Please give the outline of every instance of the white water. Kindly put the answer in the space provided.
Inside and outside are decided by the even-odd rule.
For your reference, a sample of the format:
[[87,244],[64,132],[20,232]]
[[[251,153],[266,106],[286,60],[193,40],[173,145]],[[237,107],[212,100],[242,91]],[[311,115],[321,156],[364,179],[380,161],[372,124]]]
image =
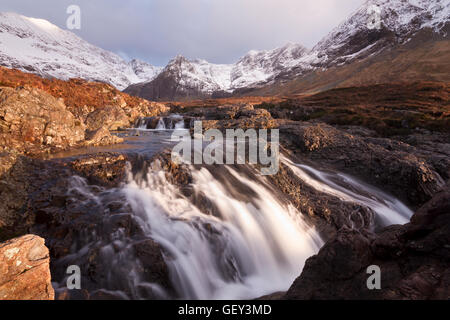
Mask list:
[[184,119],[181,115],[174,114],[167,117],[160,117],[157,124],[155,128],[151,129],[146,128],[148,127],[149,121],[147,118],[143,118],[139,120],[137,125],[135,129],[142,130],[155,131],[172,130],[185,129],[185,126]]
[[[374,187],[361,182],[347,175],[340,173],[324,173],[309,166],[295,163],[285,157],[281,157],[282,162],[290,168],[300,179],[318,191],[335,196],[344,201],[356,203],[367,207],[373,210],[376,214],[381,226],[386,226],[394,224],[403,224],[408,223],[413,213],[410,209],[397,199],[389,195]],[[351,187],[351,189],[338,184],[337,181],[340,181],[344,184]],[[317,178],[315,179],[312,177],[311,172]]]
[[[152,238],[164,248],[165,261],[170,270],[171,282],[176,292],[176,298],[189,299],[250,299],[280,291],[286,291],[301,273],[306,259],[317,253],[323,243],[315,229],[304,222],[302,213],[288,203],[282,203],[266,186],[267,181],[258,176],[258,171],[247,165],[246,170],[254,170],[255,177],[250,178],[229,166],[219,167],[210,171],[205,168],[189,168],[193,178],[193,194],[202,196],[200,202],[185,197],[179,188],[169,183],[158,161],[146,172],[141,172],[135,177],[129,172],[128,182],[122,187],[94,195],[85,180],[80,178],[74,180],[72,189],[101,208],[112,200],[121,199],[125,208],[128,203],[135,218],[145,232],[146,236]],[[71,261],[60,261],[63,265],[74,264],[92,248],[100,248],[105,263],[113,267],[103,283],[98,285],[131,298],[146,298],[146,293],[137,288],[147,287],[155,295],[161,298],[175,298],[156,284],[147,283],[140,275],[142,268],[132,249],[133,240],[121,233],[113,234],[104,233],[100,225],[99,232],[82,238],[78,249],[65,258]],[[280,160],[294,172],[300,179],[320,192],[334,196],[345,202],[355,203],[368,208],[377,216],[376,222],[381,226],[406,223],[412,214],[404,204],[376,188],[343,174],[320,171],[302,164],[297,164],[282,156]],[[173,117],[170,122],[176,130],[185,126],[182,117]],[[102,224],[107,225],[110,217],[106,215]],[[165,122],[160,118],[161,130]],[[202,208],[215,214],[206,214]],[[65,286],[65,279],[60,283]]]
[[218,209],[219,217],[204,214],[188,200],[180,194],[178,189],[167,182],[163,171],[158,168],[153,168],[139,185],[131,178],[124,191],[134,211],[144,222],[147,232],[169,252],[166,262],[170,268],[172,280],[180,297],[188,299],[238,299],[253,298],[278,291],[285,291],[300,274],[306,259],[318,251],[322,243],[314,229],[304,223],[301,215],[292,205],[283,205],[262,185],[241,176],[231,168],[227,168],[228,172],[258,196],[250,202],[237,200],[205,169],[198,170],[191,168],[194,180],[193,184],[195,192],[201,192]]

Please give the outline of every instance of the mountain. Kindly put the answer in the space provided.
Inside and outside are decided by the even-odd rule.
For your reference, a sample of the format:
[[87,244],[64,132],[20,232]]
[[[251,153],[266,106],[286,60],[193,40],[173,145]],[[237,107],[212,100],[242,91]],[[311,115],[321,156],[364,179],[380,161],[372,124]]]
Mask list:
[[[189,60],[180,56],[170,62],[160,75],[152,81],[133,85],[125,90],[128,93],[149,99],[164,100],[210,97],[220,97],[225,95],[260,94],[268,93],[275,94],[285,86],[289,87],[288,93],[296,91],[296,83],[299,91],[309,89],[328,89],[342,83],[355,83],[362,84],[366,81],[371,82],[376,74],[374,83],[382,81],[383,77],[381,70],[390,76],[385,79],[395,81],[396,75],[406,74],[405,79],[438,81],[446,78],[445,72],[439,74],[439,68],[443,66],[447,71],[448,51],[445,43],[435,43],[447,40],[448,24],[450,17],[450,0],[370,0],[365,3],[320,41],[310,51],[299,44],[290,43],[283,47],[267,51],[251,51],[236,63],[231,65],[215,65],[202,60]],[[371,17],[369,9],[376,5],[380,10],[380,28],[368,28]],[[421,57],[429,59],[428,70],[421,64]],[[435,49],[432,54],[427,53],[427,45]],[[347,68],[341,72],[336,72],[336,68]],[[352,81],[344,82],[352,77]],[[395,57],[396,63],[392,62]]]
[[128,63],[117,55],[92,45],[77,36],[71,32],[63,30],[45,20],[26,17],[15,13],[0,13],[0,65],[7,67],[38,74],[47,77],[53,77],[65,80],[72,78],[78,78],[109,83],[122,90],[131,84],[150,80],[154,78],[158,72],[158,68],[137,60]]
[[127,93],[155,100],[185,98],[193,99],[207,96],[220,97],[229,95],[235,90],[263,83],[276,76],[285,69],[300,64],[299,59],[309,51],[300,44],[290,43],[280,48],[266,51],[251,51],[234,64],[214,64],[200,59],[190,60],[180,55],[170,61],[158,76],[152,81],[133,85],[126,89]]
[[155,66],[152,65],[148,63],[138,59],[133,59],[128,63],[131,67],[134,73],[141,79],[145,79],[148,81],[153,80],[163,69],[163,67]]
[[[314,67],[329,67],[333,65],[341,65],[356,59],[364,58],[377,53],[395,45],[407,42],[417,33],[425,28],[431,29],[438,33],[443,29],[450,18],[450,0],[368,0],[360,8],[318,43],[304,59],[303,62],[309,61]],[[369,28],[368,24],[371,17],[369,9],[374,6],[380,8],[380,28]]]
[[[303,68],[289,70],[285,72],[284,77],[279,77],[258,88],[248,89],[243,93],[253,95],[302,93],[310,91],[315,92],[337,87],[356,86],[395,82],[428,81],[450,81],[450,43],[448,36],[450,29],[450,0],[372,0],[367,2],[346,20],[333,30],[312,49],[309,54],[302,58],[303,63],[309,62],[311,66],[311,71],[305,73]],[[367,11],[371,5],[378,5],[381,10],[381,29],[367,29],[368,16]]]

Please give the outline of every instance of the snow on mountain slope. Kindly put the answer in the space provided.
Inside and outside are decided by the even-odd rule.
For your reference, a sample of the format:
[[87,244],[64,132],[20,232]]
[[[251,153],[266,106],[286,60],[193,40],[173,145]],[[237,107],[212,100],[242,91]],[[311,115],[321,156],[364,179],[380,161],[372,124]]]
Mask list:
[[129,63],[134,73],[141,79],[146,79],[146,81],[150,81],[154,79],[163,69],[163,67],[155,66],[152,65],[148,63],[137,59],[132,59]]
[[308,52],[306,48],[298,44],[290,43],[283,47],[267,51],[251,51],[234,64],[213,64],[201,59],[189,60],[180,55],[173,59],[153,81],[134,85],[128,88],[126,92],[148,98],[154,99],[167,98],[171,99],[179,96],[186,97],[198,97],[204,95],[210,96],[220,94],[220,95],[232,93],[236,89],[253,86],[259,83],[263,83],[282,72],[286,69],[299,64],[298,60]]
[[[315,66],[325,67],[335,64],[342,64],[350,61],[358,57],[366,57],[394,44],[405,42],[415,33],[424,28],[431,28],[436,32],[440,32],[450,18],[450,0],[368,0],[348,18],[317,44],[308,55],[303,58],[305,63],[308,62]],[[376,29],[367,28],[370,17],[369,9],[372,5],[379,7],[381,12],[381,29]]]
[[[188,60],[180,56],[173,60],[169,64],[155,80],[146,84],[135,84],[130,92],[148,98],[167,98],[172,99],[177,97],[198,96],[202,93],[208,96],[218,92],[232,93],[236,90],[262,86],[278,81],[287,81],[318,69],[325,70],[331,67],[350,63],[355,60],[378,54],[385,50],[407,41],[416,33],[425,28],[430,28],[441,34],[445,26],[449,21],[449,8],[450,0],[368,0],[347,19],[319,42],[311,51],[298,44],[290,43],[283,47],[267,51],[251,51],[234,64],[230,65],[215,65],[202,60]],[[381,12],[381,28],[369,28],[368,24],[371,16],[368,9],[374,5],[379,7]],[[164,91],[164,86],[172,88]]]
[[200,59],[193,60],[189,60],[179,54],[177,57],[170,61],[162,73],[164,73],[176,79],[178,85],[187,89],[195,89],[210,94],[216,91],[228,90],[226,89],[230,87],[231,80],[230,79],[230,74],[232,66],[228,65],[212,64]]
[[77,78],[106,82],[111,84],[120,89],[124,89],[131,84],[154,79],[158,69],[141,62],[133,62],[129,64],[117,55],[92,45],[77,36],[71,32],[63,30],[45,20],[26,17],[15,13],[0,13],[0,65],[12,68],[16,68],[23,71],[37,73],[43,76],[49,76],[62,79]]
[[292,43],[288,43],[287,45],[273,50],[265,51],[251,51],[237,62],[233,67],[231,77],[231,89],[236,89],[251,86],[266,81],[284,71],[293,67],[301,64],[300,59],[308,53],[308,51],[303,45]]

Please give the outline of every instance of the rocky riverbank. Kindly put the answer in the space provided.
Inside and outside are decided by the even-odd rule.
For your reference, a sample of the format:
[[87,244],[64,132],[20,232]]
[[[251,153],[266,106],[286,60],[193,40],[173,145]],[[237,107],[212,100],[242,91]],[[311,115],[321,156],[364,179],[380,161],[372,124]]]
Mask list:
[[[130,135],[115,136],[110,131],[133,126],[139,117],[156,117],[170,113],[169,107],[143,100],[135,101],[107,86],[74,81],[77,96],[89,92],[102,101],[108,97],[108,103],[82,106],[69,96],[66,84],[56,91],[54,82],[33,78],[24,86],[0,87],[0,243],[0,251],[12,246],[30,250],[21,236],[32,233],[43,253],[46,249],[38,236],[44,239],[49,253],[36,270],[48,270],[49,255],[52,281],[63,282],[68,262],[83,265],[83,290],[70,291],[55,284],[57,299],[119,299],[127,297],[156,298],[175,296],[175,291],[167,264],[168,252],[142,229],[130,204],[114,191],[126,182],[130,173],[139,181],[139,174],[155,166],[164,171],[166,180],[181,190],[182,196],[204,213],[213,216],[217,210],[204,194],[193,192],[193,176],[187,167],[172,162],[167,151],[148,156],[136,152],[113,150],[100,152],[93,150],[68,157],[45,160],[43,155],[62,150],[130,142]],[[278,173],[267,178],[266,185],[280,199],[295,206],[327,242],[319,252],[308,260],[302,273],[286,293],[278,293],[275,298],[292,299],[366,298],[449,299],[448,249],[450,153],[450,142],[445,132],[421,128],[400,135],[385,136],[365,125],[337,125],[314,117],[309,119],[295,117],[285,106],[265,106],[242,103],[218,106],[175,108],[184,118],[203,120],[203,129],[255,128],[280,129],[280,141],[284,154],[294,161],[332,172],[343,172],[378,187],[400,199],[416,212],[408,225],[373,229],[373,211],[365,205],[342,200],[339,196],[319,191],[298,177],[287,163],[282,162]],[[0,293],[6,298],[41,299],[53,297],[48,275],[37,280],[30,271],[23,276],[12,269],[8,259],[4,273],[17,284],[33,283],[39,292],[27,293],[1,285],[11,280],[0,281]],[[377,263],[383,270],[383,290],[378,292],[365,291],[365,267]],[[141,283],[151,283],[157,286],[135,286],[122,276],[121,269],[133,269]],[[231,183],[220,170],[215,170],[217,179],[226,185]],[[216,231],[211,225],[197,227],[208,230],[212,242]],[[249,190],[244,188],[232,195],[238,199]],[[240,172],[243,176],[257,180],[243,167]],[[418,109],[423,113],[427,106],[423,102]],[[105,255],[106,246],[111,254]]]

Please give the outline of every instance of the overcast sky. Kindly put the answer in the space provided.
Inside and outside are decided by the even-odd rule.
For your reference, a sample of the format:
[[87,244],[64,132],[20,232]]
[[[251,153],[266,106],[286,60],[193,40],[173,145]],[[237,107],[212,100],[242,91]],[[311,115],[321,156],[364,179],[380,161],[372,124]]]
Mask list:
[[202,58],[215,63],[232,63],[250,50],[272,49],[290,42],[299,42],[310,48],[361,5],[365,0],[126,0],[0,0],[0,12],[13,11],[27,16],[46,19],[62,28],[66,28],[67,15],[66,10],[69,5],[74,4],[81,6],[81,30],[75,31],[79,36],[93,44],[121,55],[126,58],[138,58],[156,65],[164,65],[178,53],[190,58]]

